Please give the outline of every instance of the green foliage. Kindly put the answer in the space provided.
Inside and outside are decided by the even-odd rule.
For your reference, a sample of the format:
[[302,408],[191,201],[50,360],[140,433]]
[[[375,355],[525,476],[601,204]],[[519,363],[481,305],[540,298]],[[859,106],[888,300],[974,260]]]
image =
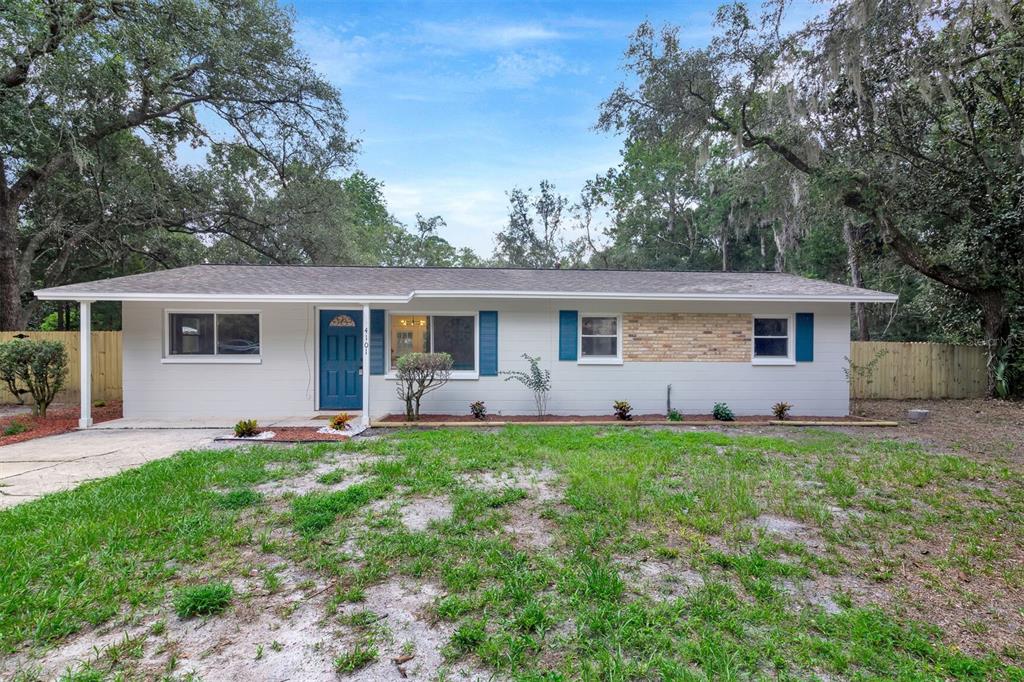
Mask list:
[[234,435],[239,438],[250,438],[259,434],[260,430],[256,419],[243,419],[236,423],[234,427]]
[[627,421],[632,420],[632,407],[628,401],[615,401],[613,404],[614,413],[616,418],[620,420]]
[[342,412],[331,417],[329,421],[329,427],[332,429],[342,431],[347,429],[349,423],[352,419],[352,416],[346,412]]
[[576,219],[577,231],[589,233],[589,213],[582,198],[580,204],[570,208],[568,199],[559,193],[550,181],[541,180],[537,194],[533,196],[531,187],[526,190],[517,187],[508,192],[509,204],[509,217],[507,225],[495,235],[496,246],[493,258],[496,263],[506,266],[532,268],[574,267],[582,265],[584,253],[591,247],[588,236],[581,236],[574,240],[566,240],[566,224],[571,212]]
[[681,412],[675,408],[671,408],[666,416],[669,421],[683,421],[683,416]]
[[353,485],[341,491],[331,492],[313,492],[295,498],[292,503],[292,518],[293,524],[298,532],[305,535],[315,535],[333,524],[337,517],[347,515],[361,508],[373,500],[379,498],[388,491],[385,487],[367,483]]
[[230,605],[233,595],[233,589],[229,584],[220,582],[211,582],[206,584],[181,588],[176,593],[173,600],[175,610],[180,618],[189,618],[202,615],[213,615],[223,611]]
[[45,417],[47,409],[64,385],[66,378],[68,362],[67,352],[62,343],[55,341],[37,341],[29,339],[16,339],[0,344],[0,374],[8,388],[18,396],[22,386],[33,399],[33,409],[37,415]]
[[473,417],[478,420],[485,420],[487,417],[487,409],[484,401],[475,401],[470,404],[470,410]]
[[356,644],[353,648],[337,657],[334,662],[336,672],[346,674],[354,672],[363,668],[377,660],[379,656],[376,646],[365,644],[361,642]]
[[406,404],[406,420],[414,421],[419,419],[421,401],[423,396],[444,386],[450,378],[453,366],[453,359],[449,353],[410,353],[398,358],[396,376],[396,393]]
[[540,357],[534,357],[524,353],[521,357],[529,363],[529,371],[523,371],[516,370],[499,372],[505,376],[505,381],[515,380],[521,383],[533,393],[538,416],[544,416],[547,412],[547,406],[548,398],[551,387],[551,375],[548,369],[540,370]]
[[712,415],[716,421],[734,421],[735,418],[733,413],[726,403],[722,402],[718,402],[713,406]]
[[5,427],[2,433],[6,436],[18,435],[27,431],[29,427],[22,422],[17,420],[13,420]]
[[780,401],[772,405],[772,413],[777,420],[784,420],[788,418],[789,413],[792,408],[792,405],[788,403]]
[[261,494],[251,489],[243,488],[219,494],[218,499],[219,506],[228,509],[239,509],[256,505],[261,502],[262,498]]

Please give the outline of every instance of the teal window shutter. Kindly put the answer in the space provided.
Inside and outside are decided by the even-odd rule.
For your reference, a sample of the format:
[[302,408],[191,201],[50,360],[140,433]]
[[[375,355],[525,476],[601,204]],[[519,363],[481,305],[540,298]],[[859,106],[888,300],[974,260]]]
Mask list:
[[480,365],[479,376],[498,376],[498,311],[479,311],[479,320]]
[[385,372],[384,349],[385,323],[385,318],[386,310],[374,309],[370,311],[370,375],[383,375]]
[[797,362],[809,362],[813,361],[814,338],[814,313],[796,313],[796,321],[795,358]]
[[561,310],[559,314],[559,360],[564,361],[576,361],[578,350],[578,311],[570,310]]

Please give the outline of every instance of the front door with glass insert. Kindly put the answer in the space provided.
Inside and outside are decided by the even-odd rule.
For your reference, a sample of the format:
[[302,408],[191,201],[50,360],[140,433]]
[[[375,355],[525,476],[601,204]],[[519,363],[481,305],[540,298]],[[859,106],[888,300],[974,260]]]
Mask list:
[[362,350],[361,346],[362,326],[362,311],[320,310],[319,397],[320,409],[327,410],[332,409],[357,410],[362,408]]

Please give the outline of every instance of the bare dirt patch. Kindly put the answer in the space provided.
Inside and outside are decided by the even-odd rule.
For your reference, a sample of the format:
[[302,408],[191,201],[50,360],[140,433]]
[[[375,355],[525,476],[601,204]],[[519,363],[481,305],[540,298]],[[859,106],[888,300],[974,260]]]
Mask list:
[[[946,451],[963,452],[991,457],[1009,457],[1018,462],[1024,462],[1024,403],[983,399],[966,399],[962,400],[862,400],[851,402],[851,413],[869,418],[899,421],[901,429],[860,428],[848,431],[852,435],[891,438],[907,441],[914,441]],[[906,415],[908,409],[927,409],[930,413],[926,420],[918,424],[909,424]]]
[[432,522],[444,520],[451,516],[452,504],[447,497],[416,497],[406,501],[400,511],[401,519],[405,526],[414,531],[422,531],[427,529]]
[[564,497],[564,486],[559,481],[559,474],[553,469],[547,467],[539,469],[516,468],[505,472],[483,472],[464,477],[468,485],[486,490],[497,490],[512,488],[524,490],[527,498],[504,507],[509,517],[503,529],[512,537],[512,541],[518,548],[537,551],[551,548],[556,542],[558,527],[548,516],[547,512],[553,509]]
[[690,568],[680,559],[671,560],[643,556],[639,557],[619,557],[615,560],[620,566],[620,576],[635,594],[641,594],[657,601],[666,601],[689,596],[704,586],[706,580],[702,574]]

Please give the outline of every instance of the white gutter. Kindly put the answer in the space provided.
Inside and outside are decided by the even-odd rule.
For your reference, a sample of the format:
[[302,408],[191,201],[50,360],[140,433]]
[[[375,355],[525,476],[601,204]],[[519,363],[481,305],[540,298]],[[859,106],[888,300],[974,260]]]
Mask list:
[[40,300],[143,301],[268,302],[279,302],[360,305],[367,303],[408,303],[417,298],[538,299],[586,299],[654,301],[759,301],[819,303],[830,302],[869,303],[896,303],[898,295],[878,292],[869,294],[830,296],[817,295],[729,294],[639,293],[549,291],[545,292],[452,290],[417,290],[407,296],[395,295],[364,295],[355,299],[351,296],[239,294],[73,292],[63,292],[58,289],[42,289],[33,293]]

